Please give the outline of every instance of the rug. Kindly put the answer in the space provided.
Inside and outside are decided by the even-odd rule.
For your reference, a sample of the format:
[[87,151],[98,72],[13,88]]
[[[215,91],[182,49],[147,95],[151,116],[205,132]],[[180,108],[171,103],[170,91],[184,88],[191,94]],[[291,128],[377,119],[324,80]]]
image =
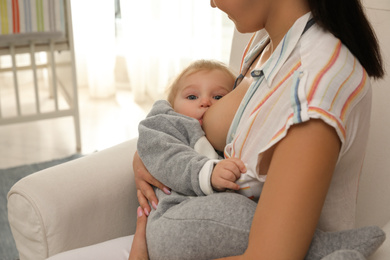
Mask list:
[[7,214],[7,194],[13,185],[19,180],[28,175],[41,170],[66,162],[82,157],[82,155],[78,154],[73,155],[65,158],[39,163],[34,164],[26,165],[5,169],[0,169],[0,260],[12,260],[19,259],[18,252],[16,248],[14,240],[9,226]]

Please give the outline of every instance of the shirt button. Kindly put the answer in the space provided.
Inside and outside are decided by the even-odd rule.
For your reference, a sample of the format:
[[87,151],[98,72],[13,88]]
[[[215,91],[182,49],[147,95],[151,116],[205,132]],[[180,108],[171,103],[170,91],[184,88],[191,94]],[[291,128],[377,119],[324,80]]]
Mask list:
[[255,70],[251,72],[252,77],[257,77],[261,76],[262,72],[261,70]]

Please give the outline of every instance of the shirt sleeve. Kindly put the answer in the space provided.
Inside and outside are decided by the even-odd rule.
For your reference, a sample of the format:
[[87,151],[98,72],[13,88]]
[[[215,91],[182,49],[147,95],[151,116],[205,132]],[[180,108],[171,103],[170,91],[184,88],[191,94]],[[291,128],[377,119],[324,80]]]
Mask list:
[[371,87],[369,78],[367,73],[357,60],[346,50],[343,51],[344,46],[340,43],[335,49],[340,48],[338,59],[334,61],[330,60],[328,63],[333,62],[336,64],[329,68],[327,72],[304,70],[295,72],[293,82],[291,89],[292,124],[305,122],[311,119],[319,119],[333,127],[338,135],[342,145],[340,155],[343,155],[354,140],[355,133],[358,127],[367,127],[367,123],[360,119],[363,116],[351,116],[356,115],[355,110],[365,109],[369,110],[371,106],[370,99]]
[[205,135],[198,121],[192,118],[175,113],[167,101],[157,101],[153,108],[145,120],[141,121],[139,128],[139,137],[137,147],[141,159],[150,173],[165,185],[177,192],[185,195],[194,196],[200,196],[205,195],[200,186],[199,179],[199,174],[204,166],[210,160],[205,156],[200,154],[195,151],[194,147],[198,140]]
[[[338,135],[342,145],[341,154],[345,152],[352,140],[348,132],[348,128],[357,123],[352,121],[350,116],[356,108],[361,107],[361,100],[364,99],[371,90],[370,80],[367,73],[359,62],[341,41],[329,33],[326,33],[319,30],[313,30],[305,34],[305,40],[303,40],[299,48],[299,54],[301,66],[294,71],[290,81],[287,85],[286,92],[290,100],[289,105],[286,101],[286,106],[279,103],[280,112],[277,117],[279,120],[275,133],[271,140],[273,144],[278,141],[286,134],[289,127],[295,124],[306,122],[311,119],[319,119],[323,121],[334,128]],[[321,41],[309,41],[310,37],[321,38]],[[364,108],[369,110],[369,106]],[[297,51],[294,55],[298,55]]]

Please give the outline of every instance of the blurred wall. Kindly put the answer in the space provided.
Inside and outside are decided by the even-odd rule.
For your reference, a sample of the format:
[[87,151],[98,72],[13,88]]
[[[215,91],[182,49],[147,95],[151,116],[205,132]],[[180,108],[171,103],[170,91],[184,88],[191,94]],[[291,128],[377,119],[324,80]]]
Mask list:
[[360,190],[358,200],[358,208],[357,223],[359,226],[373,224],[382,226],[390,220],[390,0],[365,0],[364,3],[370,20],[376,32],[381,45],[382,51],[387,73],[384,79],[379,81],[372,81],[373,89],[373,102],[371,127],[367,152],[360,185]]

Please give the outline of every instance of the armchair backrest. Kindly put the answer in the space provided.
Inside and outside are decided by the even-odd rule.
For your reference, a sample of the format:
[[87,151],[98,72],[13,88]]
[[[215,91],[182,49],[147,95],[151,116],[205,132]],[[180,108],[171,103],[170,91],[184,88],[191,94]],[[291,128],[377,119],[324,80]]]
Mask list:
[[365,162],[360,183],[360,188],[358,196],[358,202],[357,223],[359,226],[373,224],[382,226],[390,221],[390,191],[389,187],[390,181],[390,116],[390,106],[389,102],[390,92],[390,40],[388,27],[390,27],[390,1],[384,1],[366,0],[365,3],[368,16],[375,30],[381,46],[381,49],[387,74],[384,79],[377,81],[371,80],[373,88],[372,115],[370,133]]

